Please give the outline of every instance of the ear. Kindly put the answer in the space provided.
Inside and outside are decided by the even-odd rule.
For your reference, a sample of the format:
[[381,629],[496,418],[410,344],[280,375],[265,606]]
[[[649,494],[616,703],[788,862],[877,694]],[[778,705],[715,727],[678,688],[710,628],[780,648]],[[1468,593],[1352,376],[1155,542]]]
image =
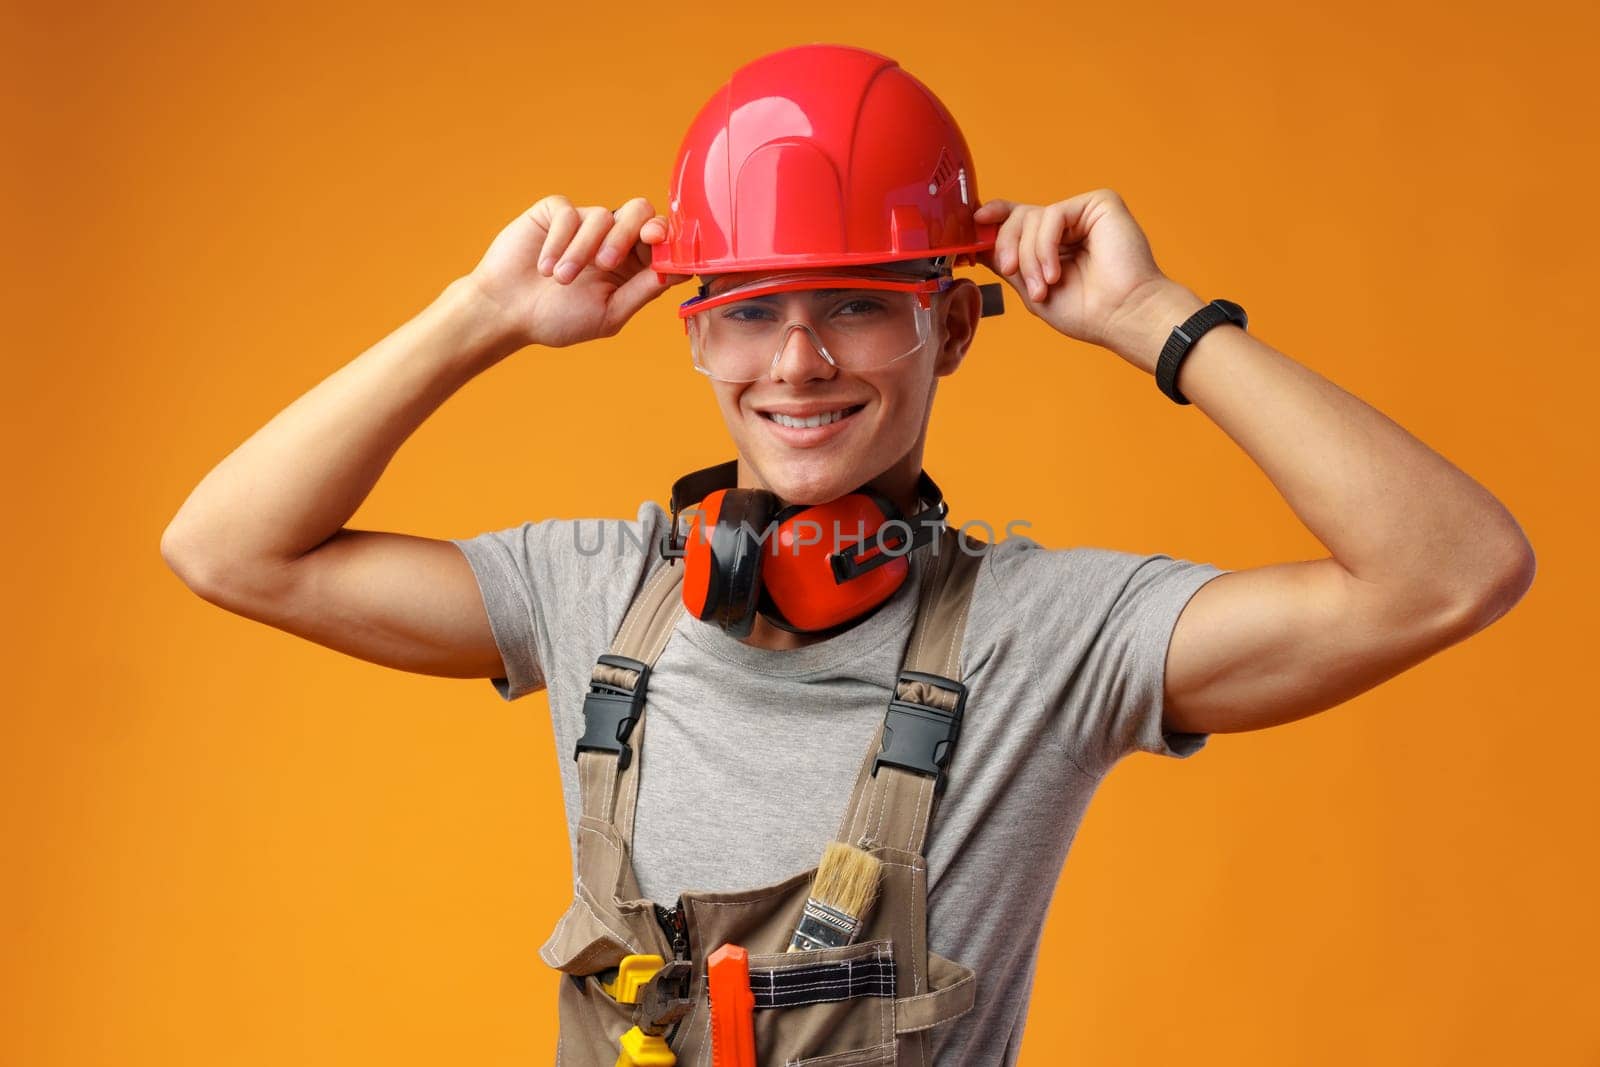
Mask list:
[[938,308],[942,308],[942,317],[935,325],[941,342],[935,365],[935,376],[950,375],[958,368],[974,339],[982,308],[982,295],[976,283],[968,278],[958,278],[954,286],[941,295]]

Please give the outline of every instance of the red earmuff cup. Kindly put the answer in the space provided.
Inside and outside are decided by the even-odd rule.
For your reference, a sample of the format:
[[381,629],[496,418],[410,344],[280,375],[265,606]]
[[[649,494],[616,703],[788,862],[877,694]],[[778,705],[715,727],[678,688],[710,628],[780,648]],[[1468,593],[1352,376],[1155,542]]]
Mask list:
[[692,513],[683,556],[685,569],[682,588],[682,596],[686,609],[698,619],[707,621],[715,611],[715,598],[719,591],[716,570],[712,561],[710,530],[714,529],[720,515],[722,501],[725,491],[719,490],[710,494],[696,506]]
[[762,583],[773,604],[793,628],[818,631],[852,620],[885,602],[899,587],[909,574],[909,562],[903,555],[844,583],[836,583],[828,557],[836,551],[847,550],[863,542],[871,546],[878,531],[890,517],[873,497],[855,492],[832,502],[788,511],[775,531],[763,568]]
[[762,548],[778,499],[764,490],[736,488],[712,491],[695,510],[685,547],[685,570],[683,592],[684,606],[700,620],[713,623],[735,637],[745,637],[752,631],[761,590]]

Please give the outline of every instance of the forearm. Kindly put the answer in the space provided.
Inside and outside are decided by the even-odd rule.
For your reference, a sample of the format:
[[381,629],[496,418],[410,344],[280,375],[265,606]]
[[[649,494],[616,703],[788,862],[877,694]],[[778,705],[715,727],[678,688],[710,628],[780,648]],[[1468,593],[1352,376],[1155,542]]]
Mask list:
[[[1372,406],[1242,330],[1228,324],[1211,329],[1192,347],[1179,372],[1178,390],[1210,418],[1256,462],[1305,525],[1353,577],[1395,591],[1420,607],[1432,604],[1480,604],[1521,583],[1530,572],[1532,553],[1519,526],[1501,503],[1482,486]],[[1169,281],[1151,289],[1124,318],[1111,342],[1117,353],[1151,375],[1161,348],[1172,328],[1205,304],[1192,291]]]
[[170,562],[213,573],[274,567],[290,561],[327,540],[352,517],[402,443],[457,389],[510,352],[494,308],[469,282],[459,280],[446,287],[428,307],[289,405],[212,469],[189,496],[163,535],[162,550]]

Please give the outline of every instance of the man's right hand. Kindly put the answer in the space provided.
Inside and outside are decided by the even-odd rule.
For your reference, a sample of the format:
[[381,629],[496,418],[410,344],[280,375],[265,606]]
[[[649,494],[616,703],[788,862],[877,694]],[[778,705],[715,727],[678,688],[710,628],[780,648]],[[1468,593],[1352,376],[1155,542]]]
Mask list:
[[667,224],[644,196],[631,199],[614,212],[603,207],[575,208],[565,196],[552,193],[521,214],[500,233],[468,277],[497,307],[507,339],[517,344],[562,347],[616,334],[637,311],[674,285],[692,279],[692,275],[669,275],[663,285],[651,268],[651,246],[666,239]]

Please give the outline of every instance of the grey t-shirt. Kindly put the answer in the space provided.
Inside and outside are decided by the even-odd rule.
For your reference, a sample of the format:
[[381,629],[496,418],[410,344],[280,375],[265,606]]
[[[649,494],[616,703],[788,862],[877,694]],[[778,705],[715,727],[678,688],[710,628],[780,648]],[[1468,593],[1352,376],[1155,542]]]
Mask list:
[[[1194,592],[1225,571],[1209,564],[1095,548],[1047,549],[1015,536],[990,549],[974,590],[962,656],[962,680],[970,687],[963,730],[927,844],[929,948],[975,969],[979,985],[973,1011],[937,1031],[937,1064],[1013,1064],[1017,1058],[1047,908],[1080,819],[1100,779],[1123,756],[1137,750],[1182,758],[1202,748],[1208,735],[1163,732],[1161,721],[1165,658],[1174,623]],[[773,884],[814,865],[840,825],[859,765],[883,716],[911,624],[923,560],[916,553],[909,580],[877,614],[843,634],[794,651],[753,648],[684,613],[652,673],[636,815],[634,863],[643,894],[668,904],[684,889],[723,891]],[[547,686],[571,842],[581,808],[573,749],[582,731],[582,702],[596,657],[606,651],[634,594],[662,560],[650,550],[669,521],[660,505],[645,501],[634,519],[549,519],[456,540],[477,577],[507,675],[491,682],[507,701]]]

